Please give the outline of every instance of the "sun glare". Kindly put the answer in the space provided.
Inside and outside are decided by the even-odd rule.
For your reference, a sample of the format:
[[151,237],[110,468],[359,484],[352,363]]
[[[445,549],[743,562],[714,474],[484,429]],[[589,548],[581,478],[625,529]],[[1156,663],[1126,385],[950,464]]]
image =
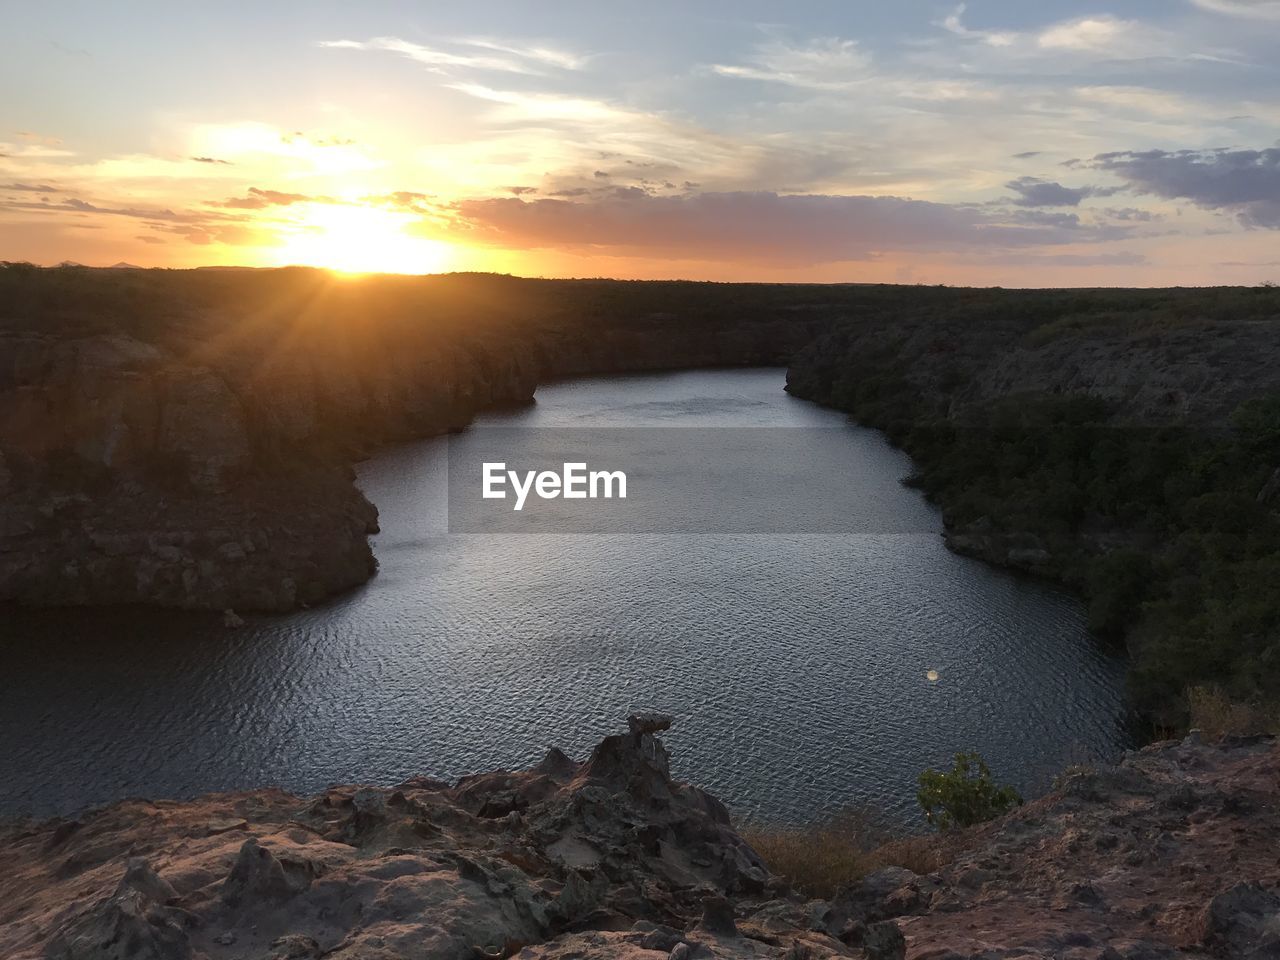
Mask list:
[[447,268],[450,258],[449,244],[408,234],[405,228],[419,220],[414,214],[353,205],[316,204],[311,206],[286,239],[276,256],[278,264],[321,267],[343,273],[401,273],[412,274],[441,272]]

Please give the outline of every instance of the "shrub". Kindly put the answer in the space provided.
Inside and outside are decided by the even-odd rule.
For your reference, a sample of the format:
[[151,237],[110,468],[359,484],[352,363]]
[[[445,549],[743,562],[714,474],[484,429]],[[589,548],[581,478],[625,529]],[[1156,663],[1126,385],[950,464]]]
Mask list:
[[953,769],[947,773],[928,769],[920,774],[917,798],[929,823],[943,830],[959,827],[966,827],[995,818],[1023,802],[1019,794],[1011,787],[995,783],[987,765],[977,752],[957,752]]

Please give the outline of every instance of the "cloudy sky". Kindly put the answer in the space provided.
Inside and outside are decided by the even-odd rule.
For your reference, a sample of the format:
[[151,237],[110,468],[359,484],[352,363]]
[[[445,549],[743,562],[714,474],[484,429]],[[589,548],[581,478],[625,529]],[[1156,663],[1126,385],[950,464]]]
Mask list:
[[981,0],[968,3],[722,0],[605,4],[597,0],[314,3],[5,3],[0,68],[0,259],[169,266],[309,263],[356,271],[494,270],[530,275],[913,282],[1020,286],[1246,283],[1280,278],[1280,0],[1099,0],[1098,4]]

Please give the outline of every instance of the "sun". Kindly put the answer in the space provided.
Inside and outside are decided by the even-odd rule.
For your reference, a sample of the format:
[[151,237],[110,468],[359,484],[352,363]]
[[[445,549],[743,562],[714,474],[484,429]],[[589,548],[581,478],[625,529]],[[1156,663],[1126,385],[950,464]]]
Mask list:
[[395,273],[416,274],[441,272],[449,266],[451,249],[448,244],[407,233],[408,226],[421,222],[415,214],[352,204],[309,204],[285,238],[275,257],[278,264],[321,267],[343,273]]

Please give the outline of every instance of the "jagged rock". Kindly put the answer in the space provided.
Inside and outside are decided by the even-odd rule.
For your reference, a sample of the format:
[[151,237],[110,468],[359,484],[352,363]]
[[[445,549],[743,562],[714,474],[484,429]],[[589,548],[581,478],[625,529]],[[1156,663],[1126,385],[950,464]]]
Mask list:
[[117,897],[133,889],[154,903],[165,904],[177,897],[176,891],[169,883],[158,876],[144,858],[134,858],[128,861],[125,873],[116,892]]
[[535,771],[561,781],[571,778],[577,772],[579,765],[565,754],[558,748],[552,747],[536,767]]
[[45,843],[44,852],[48,852],[54,850],[63,844],[83,826],[83,822],[77,819],[64,820],[59,818],[52,821],[53,827]]
[[233,817],[211,821],[204,826],[204,832],[210,836],[226,833],[235,830],[242,830],[248,828],[248,821],[242,817]]
[[683,934],[671,927],[644,920],[639,920],[632,926],[631,932],[637,935],[636,945],[643,949],[668,953],[676,948],[683,940]]
[[608,885],[602,873],[594,873],[589,879],[580,871],[572,868],[567,870],[564,885],[554,903],[553,909],[560,921],[567,925],[572,925],[588,917],[600,908],[604,900]]
[[270,944],[270,952],[268,960],[314,960],[323,956],[323,952],[317,942],[309,937],[295,934],[278,938]]
[[867,874],[857,882],[841,890],[830,902],[822,918],[823,927],[832,935],[846,940],[849,936],[851,928],[861,929],[869,924],[915,912],[921,912],[927,903],[927,895],[921,892],[921,878],[911,871],[900,867],[885,867]]
[[867,960],[904,960],[906,953],[906,939],[894,921],[881,921],[868,926],[862,938],[861,944],[866,954]]
[[252,837],[244,841],[234,865],[222,888],[221,897],[228,905],[235,906],[247,903],[269,902],[286,900],[297,892],[296,884],[287,877],[282,863],[270,850],[259,845],[256,838]]
[[665,731],[671,728],[674,719],[669,715],[649,712],[647,713],[636,713],[629,716],[627,721],[630,732],[637,735],[654,734]]
[[[53,884],[50,896],[99,861],[104,848],[125,851],[144,834],[151,861],[167,864],[163,881],[141,861],[130,862],[122,895],[163,899],[170,904],[153,921],[180,923],[198,955],[223,956],[229,947],[247,957],[307,956],[312,941],[327,950],[342,941],[348,954],[471,957],[479,950],[559,958],[580,947],[586,956],[664,955],[686,941],[683,929],[699,926],[689,948],[692,956],[781,956],[736,933],[731,899],[762,888],[768,876],[757,856],[728,825],[722,805],[697,789],[671,780],[665,747],[650,733],[606,737],[585,764],[554,751],[534,770],[468,776],[453,787],[422,777],[392,789],[334,788],[306,803],[277,792],[215,798],[159,809],[135,802],[103,811],[73,831],[54,823],[32,835],[24,849],[56,866],[76,858],[82,865]],[[775,918],[768,935],[782,944],[809,932]],[[50,933],[34,925],[21,934],[33,943]],[[0,956],[15,941],[0,927]],[[519,807],[498,820],[488,815],[506,807]],[[55,851],[43,852],[55,833],[61,839]]]
[[182,926],[141,892],[134,889],[126,889],[90,911],[86,916],[55,936],[46,953],[49,960],[191,960],[193,953],[190,941]]
[[724,896],[712,895],[703,900],[703,914],[695,930],[716,937],[736,938],[740,936],[737,926],[733,905]]

